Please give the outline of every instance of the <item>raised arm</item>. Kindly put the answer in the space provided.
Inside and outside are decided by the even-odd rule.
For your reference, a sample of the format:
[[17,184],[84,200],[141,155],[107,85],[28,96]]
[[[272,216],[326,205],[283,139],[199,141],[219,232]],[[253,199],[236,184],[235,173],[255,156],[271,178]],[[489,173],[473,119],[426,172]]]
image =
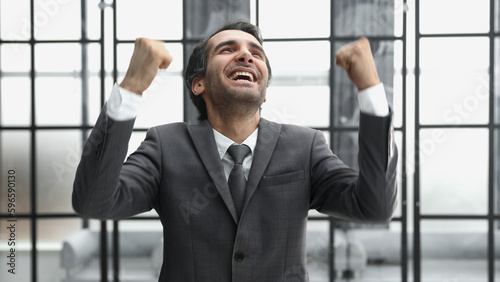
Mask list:
[[[385,93],[381,87],[381,94],[377,97],[383,99],[382,107],[384,111],[375,110],[366,112],[361,111],[359,130],[359,151],[358,156],[359,170],[358,174],[347,167],[340,169],[335,169],[335,160],[323,139],[314,146],[313,162],[315,167],[313,178],[313,193],[311,201],[311,207],[328,214],[341,218],[352,220],[383,222],[390,220],[396,205],[396,197],[397,193],[396,184],[397,149],[393,139],[392,115],[388,108]],[[353,43],[343,46],[336,54],[336,63],[343,68],[360,92],[381,84],[367,38],[361,38]]]
[[[141,95],[151,84],[159,69],[165,69],[170,65],[172,58],[162,42],[139,37],[136,41],[134,50],[127,73],[119,88],[115,86],[108,102],[101,113],[84,147],[82,157],[76,173],[73,189],[73,209],[84,216],[96,218],[119,218],[128,217],[155,207],[156,188],[159,177],[159,141],[154,129],[149,131],[145,141],[124,166],[124,162],[135,119],[128,114],[124,116],[120,108],[130,109],[131,105],[126,105],[129,100],[126,96],[134,96]],[[108,111],[112,106],[115,111]]]

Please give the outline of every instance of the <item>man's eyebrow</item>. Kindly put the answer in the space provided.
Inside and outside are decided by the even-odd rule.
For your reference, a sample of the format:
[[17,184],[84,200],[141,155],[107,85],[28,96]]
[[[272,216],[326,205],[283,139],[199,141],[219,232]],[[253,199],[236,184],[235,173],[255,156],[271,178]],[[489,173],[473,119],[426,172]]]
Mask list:
[[232,45],[233,45],[237,42],[234,40],[228,40],[226,41],[220,42],[220,43],[216,45],[214,49],[214,53],[215,53],[221,48],[225,46]]
[[[220,42],[220,43],[216,45],[213,52],[215,53],[220,49],[225,46],[237,44],[235,40],[228,40],[226,41]],[[250,41],[249,43],[251,47],[256,49],[265,54],[263,47],[258,44],[254,42]]]

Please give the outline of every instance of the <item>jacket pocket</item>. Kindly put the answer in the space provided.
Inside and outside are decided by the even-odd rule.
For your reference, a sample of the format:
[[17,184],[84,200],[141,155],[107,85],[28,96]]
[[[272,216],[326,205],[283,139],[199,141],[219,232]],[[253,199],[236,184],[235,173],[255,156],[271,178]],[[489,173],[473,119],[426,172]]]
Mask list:
[[305,176],[304,170],[299,170],[301,171],[296,171],[282,174],[272,175],[264,175],[261,181],[261,185],[270,186],[283,184],[304,180]]

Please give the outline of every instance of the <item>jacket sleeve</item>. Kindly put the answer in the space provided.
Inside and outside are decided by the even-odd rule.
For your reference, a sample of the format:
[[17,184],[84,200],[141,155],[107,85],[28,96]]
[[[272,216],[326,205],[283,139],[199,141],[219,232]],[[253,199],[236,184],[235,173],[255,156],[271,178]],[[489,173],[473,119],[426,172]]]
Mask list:
[[311,156],[311,183],[312,187],[311,198],[311,208],[338,218],[357,221],[386,222],[391,219],[396,206],[397,197],[396,176],[398,152],[393,137],[392,114],[387,117],[378,117],[362,114],[360,118],[358,164],[359,162],[359,172],[345,165],[331,152],[322,135],[318,133],[314,141]]
[[104,107],[97,121],[95,126],[85,144],[80,162],[77,169],[73,187],[72,202],[74,210],[82,216],[101,219],[116,219],[129,217],[139,213],[148,211],[155,207],[155,202],[159,180],[160,162],[159,143],[155,128],[149,130],[146,138],[137,151],[132,154],[124,164],[127,152],[128,144],[135,120],[119,121],[114,121],[106,115],[106,107]]

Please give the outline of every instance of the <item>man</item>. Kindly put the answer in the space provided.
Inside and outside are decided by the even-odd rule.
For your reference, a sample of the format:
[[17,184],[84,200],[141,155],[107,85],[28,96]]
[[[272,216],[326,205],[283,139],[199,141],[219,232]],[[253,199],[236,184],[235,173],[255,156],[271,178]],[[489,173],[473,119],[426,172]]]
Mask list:
[[[337,54],[337,63],[345,68],[350,78],[360,91],[359,173],[343,164],[330,150],[320,132],[302,127],[274,123],[260,117],[260,106],[266,99],[266,90],[272,70],[263,48],[259,30],[249,23],[235,22],[223,27],[196,47],[186,69],[186,83],[200,112],[200,123],[196,125],[177,123],[150,128],[142,145],[123,163],[133,126],[137,101],[151,83],[159,69],[167,68],[172,60],[163,43],[143,38],[137,40],[128,70],[120,86],[116,86],[85,146],[74,184],[73,205],[76,211],[85,216],[104,219],[124,218],[153,209],[158,212],[164,231],[164,259],[159,281],[308,281],[306,267],[305,238],[308,211],[312,209],[341,218],[352,220],[387,221],[391,218],[396,203],[396,149],[392,141],[391,115],[367,40],[362,39],[344,47]],[[239,157],[233,155],[233,147],[246,151]],[[301,60],[299,53],[290,60]],[[245,144],[238,147],[232,144]]]

